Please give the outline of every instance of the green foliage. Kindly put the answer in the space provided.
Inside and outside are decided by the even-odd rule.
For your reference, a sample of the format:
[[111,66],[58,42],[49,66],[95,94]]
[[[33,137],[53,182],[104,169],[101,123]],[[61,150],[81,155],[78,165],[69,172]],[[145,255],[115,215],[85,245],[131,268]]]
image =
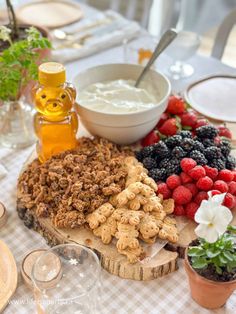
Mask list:
[[218,274],[222,274],[222,270],[225,269],[229,272],[233,271],[236,267],[236,244],[235,240],[236,228],[235,226],[228,226],[228,232],[224,233],[216,242],[212,243],[207,242],[203,239],[199,239],[199,245],[197,246],[189,247],[187,255],[191,257],[192,265],[193,269],[203,269],[208,267],[208,265],[214,265],[215,269]]
[[[22,89],[32,80],[37,80],[37,64],[39,57],[39,50],[46,48],[51,48],[51,44],[48,39],[44,38],[36,28],[30,27],[27,31],[27,38],[10,44],[9,48],[5,49],[0,55],[0,100],[15,100],[19,99]],[[0,39],[1,37],[1,33],[2,29],[0,29]],[[11,42],[7,38],[5,40]]]

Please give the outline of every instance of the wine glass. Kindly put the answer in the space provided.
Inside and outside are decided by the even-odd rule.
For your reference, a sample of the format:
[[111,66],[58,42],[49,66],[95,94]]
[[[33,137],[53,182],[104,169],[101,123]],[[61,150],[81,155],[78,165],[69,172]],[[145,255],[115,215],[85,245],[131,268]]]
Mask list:
[[31,277],[34,285],[34,292],[37,309],[37,314],[63,314],[67,313],[82,314],[92,314],[97,313],[97,302],[100,286],[99,284],[101,268],[99,260],[96,254],[91,250],[83,246],[76,244],[64,244],[53,247],[41,254],[33,266]]
[[166,50],[166,54],[170,56],[174,61],[168,70],[171,77],[176,80],[188,77],[194,73],[194,69],[192,65],[185,62],[188,59],[193,56],[196,52],[200,44],[200,38],[198,34],[193,32],[187,31],[180,31],[175,39]]

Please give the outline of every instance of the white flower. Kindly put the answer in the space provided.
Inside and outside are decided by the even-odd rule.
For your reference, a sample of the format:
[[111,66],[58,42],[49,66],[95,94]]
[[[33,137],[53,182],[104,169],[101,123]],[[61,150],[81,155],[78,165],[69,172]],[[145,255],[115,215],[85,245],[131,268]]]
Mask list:
[[11,38],[10,36],[11,30],[5,26],[0,26],[0,39],[4,41],[9,41],[7,42],[11,43]]
[[200,206],[195,215],[195,221],[199,224],[195,231],[198,237],[203,238],[210,243],[214,243],[227,229],[228,224],[229,224],[233,217],[231,211],[225,206],[221,205],[225,197],[225,193],[212,196],[210,191],[208,192],[209,198],[208,200],[203,200]]

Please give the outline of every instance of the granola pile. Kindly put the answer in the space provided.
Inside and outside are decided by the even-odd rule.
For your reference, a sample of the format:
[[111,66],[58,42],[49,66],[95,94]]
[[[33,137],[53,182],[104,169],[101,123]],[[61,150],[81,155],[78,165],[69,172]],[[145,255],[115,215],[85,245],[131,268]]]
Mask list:
[[130,150],[125,148],[120,147],[104,139],[100,138],[91,139],[89,138],[80,138],[78,149],[70,151],[64,152],[51,158],[42,165],[37,159],[33,161],[21,175],[18,182],[18,199],[23,207],[31,210],[35,210],[38,217],[50,217],[55,226],[61,228],[67,227],[71,228],[75,228],[85,223],[85,215],[92,212],[108,201],[110,196],[120,193],[125,187],[125,183],[127,171],[123,166],[124,157],[132,154]]

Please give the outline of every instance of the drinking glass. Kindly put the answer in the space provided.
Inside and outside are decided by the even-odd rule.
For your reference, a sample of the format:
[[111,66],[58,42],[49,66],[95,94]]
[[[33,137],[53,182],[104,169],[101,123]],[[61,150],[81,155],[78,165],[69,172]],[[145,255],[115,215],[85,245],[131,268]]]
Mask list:
[[149,35],[143,36],[141,36],[137,39],[130,42],[129,43],[126,39],[123,43],[124,55],[124,62],[127,63],[139,64],[140,65],[145,66],[149,60],[157,44],[158,40],[158,39]]
[[67,313],[80,314],[90,314],[96,313],[99,288],[100,276],[101,268],[99,260],[96,254],[91,250],[83,246],[75,244],[62,244],[54,247],[43,253],[39,257],[33,266],[31,277],[34,285],[34,293],[38,314],[63,314]]
[[193,66],[184,62],[195,54],[200,44],[200,39],[199,35],[193,32],[185,31],[180,31],[175,39],[166,50],[166,54],[170,56],[175,62],[170,66],[169,71],[170,77],[176,80],[187,77],[191,76],[194,72]]

